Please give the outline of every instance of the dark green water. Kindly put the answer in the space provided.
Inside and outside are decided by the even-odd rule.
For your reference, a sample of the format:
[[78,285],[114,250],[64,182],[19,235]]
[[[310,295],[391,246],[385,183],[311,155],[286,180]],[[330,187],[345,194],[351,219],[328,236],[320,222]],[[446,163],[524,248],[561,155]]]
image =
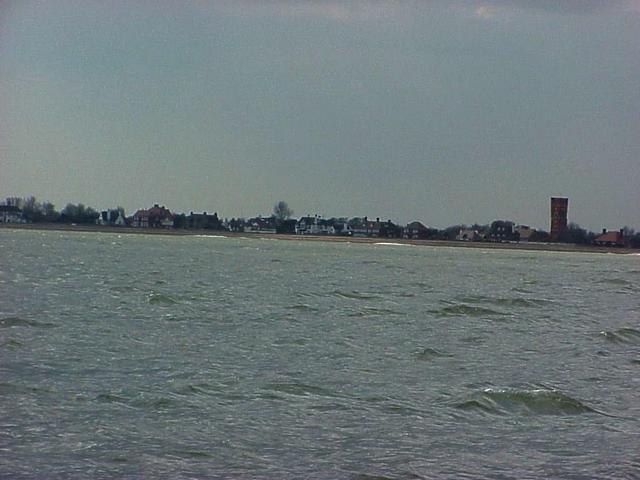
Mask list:
[[442,478],[638,478],[640,468],[640,256],[509,251],[218,238],[0,231],[0,478],[94,479],[105,478],[306,478],[315,479]]

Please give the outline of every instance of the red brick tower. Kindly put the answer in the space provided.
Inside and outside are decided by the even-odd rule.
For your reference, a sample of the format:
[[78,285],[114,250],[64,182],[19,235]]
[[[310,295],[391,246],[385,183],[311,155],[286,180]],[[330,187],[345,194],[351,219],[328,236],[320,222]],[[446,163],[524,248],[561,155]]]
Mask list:
[[567,229],[568,198],[551,197],[551,219],[550,236],[552,241],[556,241],[560,233]]

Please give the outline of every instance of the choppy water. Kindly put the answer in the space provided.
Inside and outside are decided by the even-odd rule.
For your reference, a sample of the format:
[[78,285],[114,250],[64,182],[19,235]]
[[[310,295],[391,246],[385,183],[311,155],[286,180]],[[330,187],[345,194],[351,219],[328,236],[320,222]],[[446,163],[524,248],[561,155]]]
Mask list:
[[640,474],[640,256],[510,251],[218,238],[0,231],[0,478],[309,478],[313,479],[440,478],[634,478]]

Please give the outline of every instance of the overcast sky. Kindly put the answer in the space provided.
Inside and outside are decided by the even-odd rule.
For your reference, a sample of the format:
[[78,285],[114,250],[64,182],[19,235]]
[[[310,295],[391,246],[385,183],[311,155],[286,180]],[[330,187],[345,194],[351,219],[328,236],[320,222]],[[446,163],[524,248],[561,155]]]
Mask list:
[[277,200],[286,200],[297,215],[382,217],[405,223],[416,219],[438,228],[457,223],[487,223],[499,218],[549,229],[549,196],[568,196],[570,220],[595,230],[630,225],[640,230],[640,0],[504,0],[336,1],[240,0],[218,1],[0,0],[0,197],[34,195],[61,208],[68,202],[81,202],[99,209],[121,205],[129,212],[161,202],[173,211],[217,211],[222,217],[268,215]]

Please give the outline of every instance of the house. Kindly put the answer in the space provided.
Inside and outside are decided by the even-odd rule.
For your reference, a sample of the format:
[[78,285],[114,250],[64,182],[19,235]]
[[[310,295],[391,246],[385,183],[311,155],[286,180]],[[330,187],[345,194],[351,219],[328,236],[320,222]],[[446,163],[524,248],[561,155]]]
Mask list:
[[404,232],[404,237],[408,239],[427,239],[429,236],[429,228],[423,225],[420,221],[415,221],[410,223],[405,227]]
[[611,231],[609,232],[605,229],[603,229],[602,234],[597,237],[594,241],[595,244],[599,246],[622,247],[626,244],[623,230],[617,231]]
[[0,205],[0,223],[25,223],[22,214],[22,210],[18,207],[14,205]]
[[126,226],[126,220],[124,216],[123,211],[116,209],[109,209],[101,212],[96,222],[99,225]]
[[476,241],[480,240],[480,233],[478,230],[471,228],[460,228],[458,235],[456,235],[456,240],[461,241]]
[[221,221],[220,221],[216,212],[212,215],[208,215],[206,211],[201,214],[190,212],[190,216],[186,218],[186,224],[187,228],[202,229],[208,229],[221,230],[224,228]]
[[302,217],[296,224],[295,233],[299,235],[335,235],[336,231],[334,225],[331,221],[323,219],[317,216],[311,217],[310,216]]
[[276,219],[274,216],[265,218],[259,216],[247,220],[244,227],[244,232],[251,233],[276,233]]
[[229,220],[225,220],[224,225],[224,227],[228,230],[232,232],[244,232],[245,228],[245,221],[242,217],[237,219],[235,217]]
[[503,242],[514,241],[519,240],[515,230],[513,222],[501,220],[497,220],[492,223],[489,232],[489,236],[492,241],[497,242]]
[[133,227],[140,228],[149,228],[149,214],[148,210],[140,209],[135,212],[132,218],[132,222]]
[[359,217],[354,217],[348,221],[348,226],[352,236],[365,237],[375,237],[379,236],[380,232],[381,224],[379,218],[374,221],[369,220],[367,216],[361,218]]
[[377,222],[379,225],[378,232],[378,236],[388,238],[402,238],[403,234],[403,229],[398,225],[394,224],[391,220],[387,220],[387,222],[381,222],[377,218]]
[[536,230],[526,225],[519,225],[515,230],[518,236],[519,240],[520,241],[524,242],[528,242],[530,238],[536,231]]
[[332,217],[331,219],[327,220],[328,224],[332,226],[334,231],[334,235],[345,236],[351,236],[351,233],[349,227],[347,218],[338,218]]
[[163,206],[156,204],[153,207],[147,210],[142,209],[135,212],[132,221],[132,226],[140,228],[173,228],[173,214]]

